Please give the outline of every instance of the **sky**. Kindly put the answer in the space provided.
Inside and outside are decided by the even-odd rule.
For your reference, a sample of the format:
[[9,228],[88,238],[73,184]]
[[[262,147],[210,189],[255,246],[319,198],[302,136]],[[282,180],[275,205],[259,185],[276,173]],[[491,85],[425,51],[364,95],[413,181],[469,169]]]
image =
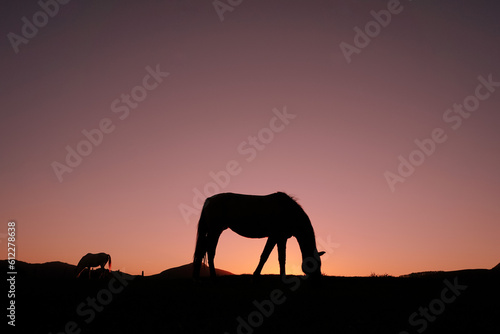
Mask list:
[[[419,271],[493,267],[500,261],[500,173],[500,88],[499,3],[491,1],[411,0],[369,1],[228,1],[127,1],[40,1],[3,1],[0,7],[2,41],[0,45],[0,165],[0,241],[6,246],[7,222],[16,221],[16,259],[33,263],[59,261],[74,264],[87,252],[111,253],[114,268],[128,273],[149,275],[192,262],[201,202],[216,192],[230,192],[261,195],[282,191],[294,196],[310,217],[322,256],[322,272],[328,275],[406,274]],[[254,272],[266,240],[244,238],[227,229],[220,238],[215,261],[217,267],[238,274]],[[287,273],[300,274],[301,255],[295,238],[290,238],[287,249]],[[279,273],[276,249],[264,267],[263,274]]]

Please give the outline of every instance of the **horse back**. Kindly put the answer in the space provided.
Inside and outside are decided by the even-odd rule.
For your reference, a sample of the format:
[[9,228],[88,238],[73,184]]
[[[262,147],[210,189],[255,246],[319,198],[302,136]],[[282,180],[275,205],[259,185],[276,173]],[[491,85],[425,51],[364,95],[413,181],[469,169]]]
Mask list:
[[216,225],[221,230],[228,228],[241,235],[254,238],[260,238],[278,234],[290,237],[293,233],[293,221],[297,214],[297,209],[301,209],[299,205],[291,198],[287,195],[283,193],[276,193],[264,196],[227,193],[222,193],[213,196],[207,199],[202,213],[212,226]]

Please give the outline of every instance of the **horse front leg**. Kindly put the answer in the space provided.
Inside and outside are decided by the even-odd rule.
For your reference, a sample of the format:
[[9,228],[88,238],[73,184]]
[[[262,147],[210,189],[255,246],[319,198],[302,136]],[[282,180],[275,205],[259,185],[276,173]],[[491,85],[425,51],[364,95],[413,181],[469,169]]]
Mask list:
[[105,263],[103,264],[101,264],[101,273],[99,277],[99,279],[103,277],[105,274]]
[[253,274],[255,276],[260,276],[262,269],[275,245],[276,245],[276,240],[269,236],[265,246],[260,258],[260,261],[256,269]]
[[284,239],[280,239],[277,244],[278,250],[278,255],[280,270],[280,274],[283,279],[286,275],[285,267],[286,259],[286,244],[287,240],[286,238]]

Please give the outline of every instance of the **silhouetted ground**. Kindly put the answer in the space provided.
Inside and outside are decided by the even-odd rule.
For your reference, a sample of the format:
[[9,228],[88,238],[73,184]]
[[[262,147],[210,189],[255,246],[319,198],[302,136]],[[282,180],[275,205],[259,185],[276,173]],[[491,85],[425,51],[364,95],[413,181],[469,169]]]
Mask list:
[[[259,282],[253,282],[250,275],[221,276],[214,283],[207,278],[195,283],[190,279],[167,279],[159,277],[123,277],[117,273],[100,280],[64,278],[39,278],[32,275],[18,275],[16,283],[16,327],[26,333],[244,333],[397,333],[404,331],[415,333],[424,328],[423,333],[500,333],[500,276],[498,271],[486,270],[467,270],[454,272],[441,272],[403,277],[324,277],[319,285],[300,276],[289,276],[285,284],[278,276],[263,276]],[[427,315],[432,321],[419,314],[419,307],[432,308]],[[412,326],[408,319],[414,312],[418,312]],[[447,285],[458,285],[454,294]]]

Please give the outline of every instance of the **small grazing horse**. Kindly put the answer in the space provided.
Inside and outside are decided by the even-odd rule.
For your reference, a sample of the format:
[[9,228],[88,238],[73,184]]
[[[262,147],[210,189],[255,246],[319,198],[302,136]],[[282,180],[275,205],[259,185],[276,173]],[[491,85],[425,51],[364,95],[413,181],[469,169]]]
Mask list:
[[89,268],[89,279],[90,277],[91,268],[98,267],[100,266],[102,271],[100,277],[104,276],[106,262],[109,264],[109,271],[111,271],[111,266],[112,264],[110,255],[105,253],[100,253],[96,254],[88,253],[82,257],[78,264],[76,270],[78,278],[80,276],[84,269]]
[[278,247],[278,254],[281,276],[285,277],[286,244],[287,239],[293,236],[297,239],[302,255],[302,269],[306,274],[317,277],[321,276],[321,264],[320,255],[326,253],[317,251],[313,227],[307,215],[299,204],[290,196],[281,192],[263,196],[228,193],[217,194],[205,200],[198,225],[197,237],[193,265],[193,276],[196,280],[199,276],[201,264],[207,253],[211,278],[216,276],[214,260],[217,243],[222,232],[228,228],[242,236],[250,238],[260,238],[269,237],[260,258],[260,262],[253,274],[255,277],[259,276],[263,267],[275,245]]

